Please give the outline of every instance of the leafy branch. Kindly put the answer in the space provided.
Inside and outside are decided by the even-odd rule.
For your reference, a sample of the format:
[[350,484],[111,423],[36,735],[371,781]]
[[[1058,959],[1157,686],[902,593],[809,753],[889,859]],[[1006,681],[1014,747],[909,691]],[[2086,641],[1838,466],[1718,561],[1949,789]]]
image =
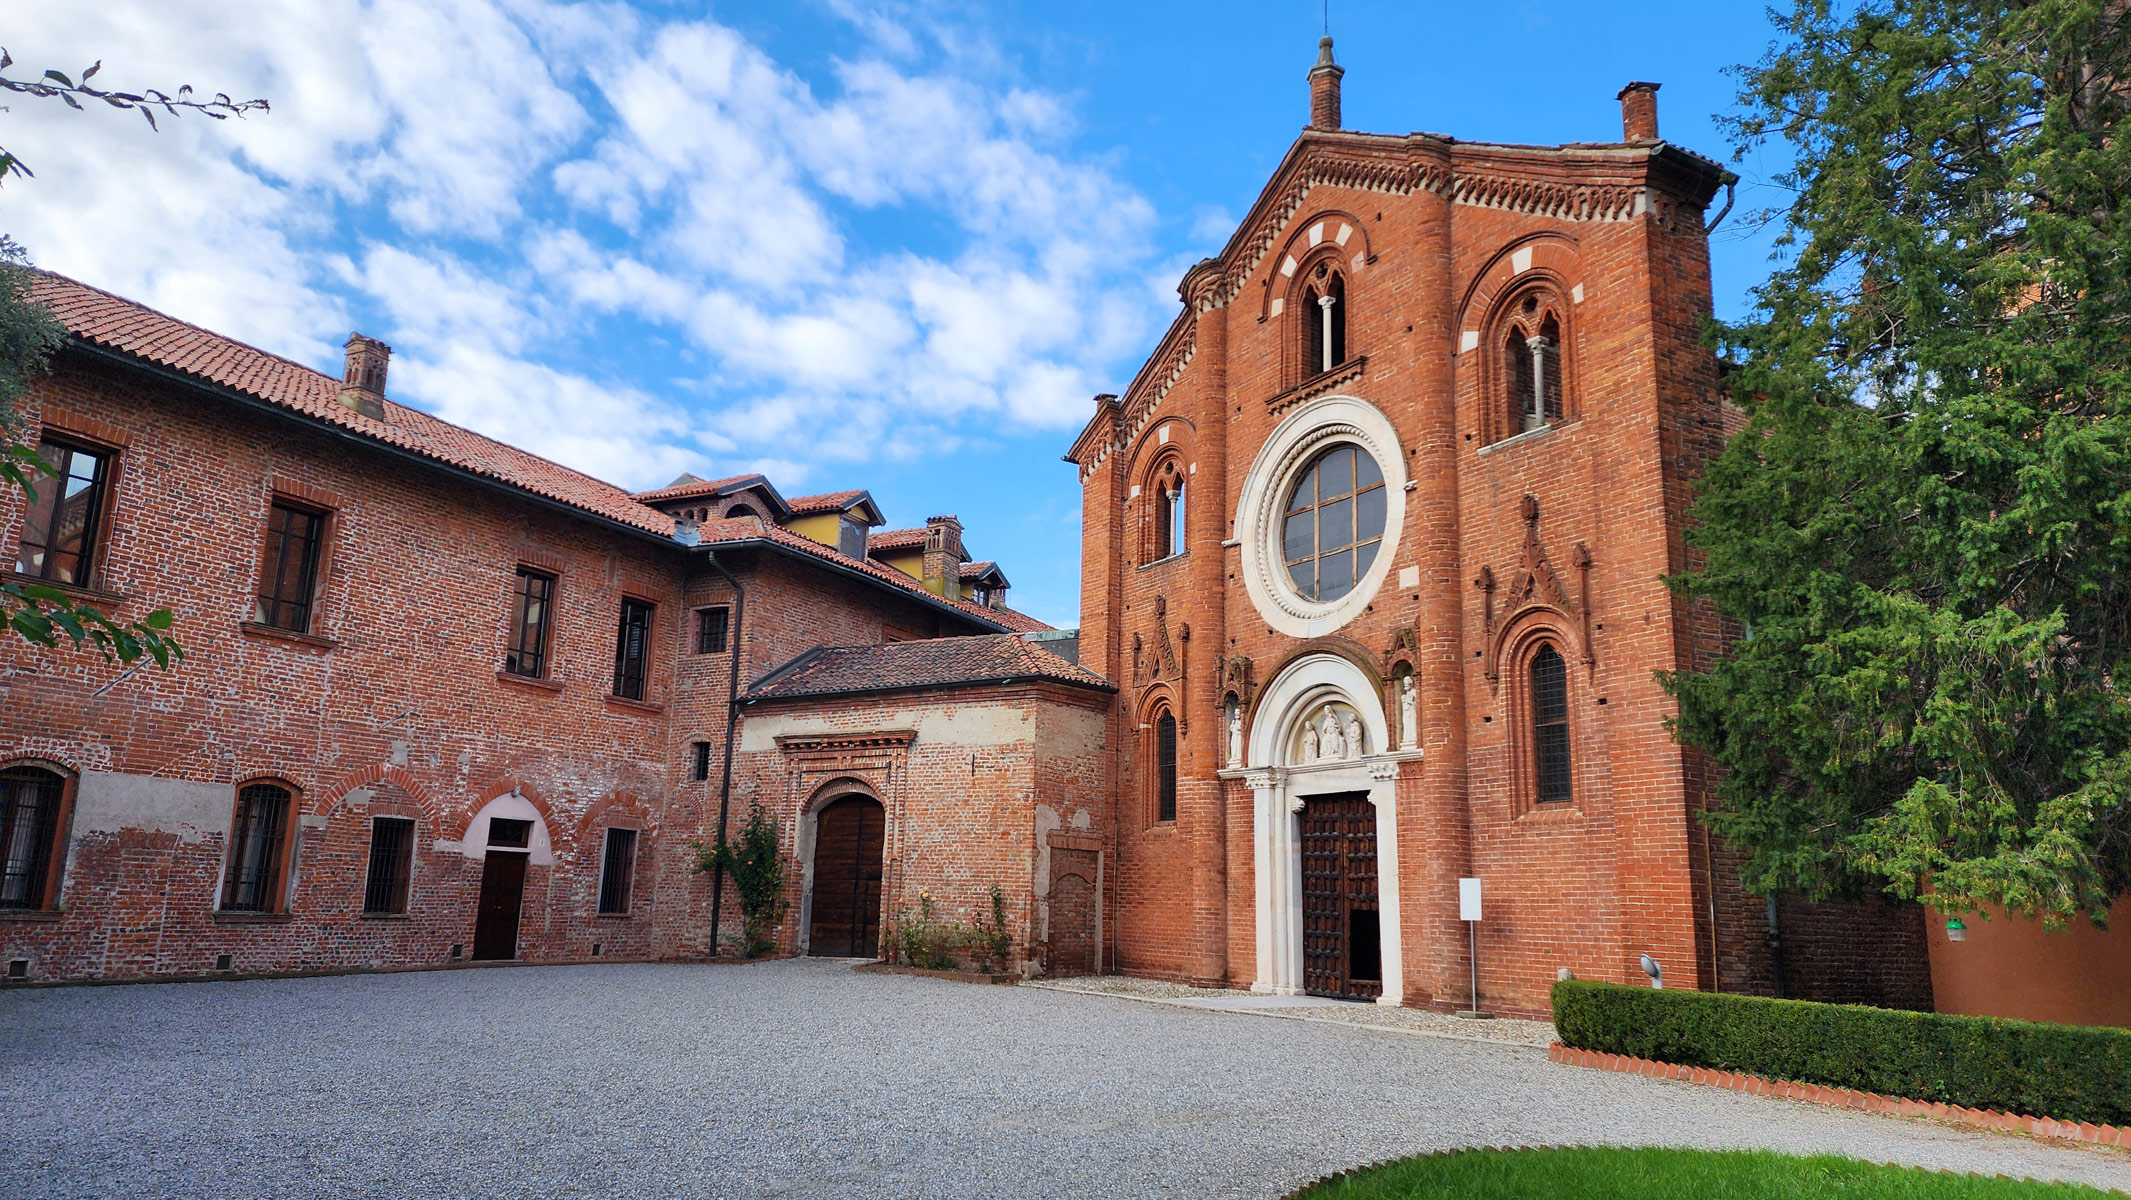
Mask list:
[[[150,87],[139,92],[111,91],[98,88],[89,82],[101,71],[101,60],[80,72],[79,81],[58,70],[47,70],[35,80],[7,78],[3,73],[15,63],[5,48],[0,48],[0,90],[41,98],[57,98],[72,109],[83,110],[82,100],[99,101],[116,109],[138,111],[153,129],[158,129],[156,111],[175,117],[187,110],[219,121],[270,110],[269,102],[262,98],[238,101],[219,91],[210,99],[196,97],[192,85],[182,85],[174,95]],[[0,179],[11,173],[29,178],[35,175],[19,157],[0,146]]]

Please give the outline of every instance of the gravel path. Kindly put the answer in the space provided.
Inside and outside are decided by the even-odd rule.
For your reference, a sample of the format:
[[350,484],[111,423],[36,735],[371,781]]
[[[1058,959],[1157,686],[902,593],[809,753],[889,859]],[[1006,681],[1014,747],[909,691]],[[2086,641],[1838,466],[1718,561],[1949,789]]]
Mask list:
[[1551,1022],[1515,1019],[1470,1020],[1426,1010],[1301,997],[1256,995],[1244,990],[1199,988],[1180,984],[1118,976],[1102,976],[1040,981],[1029,986],[1079,993],[1120,997],[1173,1006],[1343,1024],[1368,1029],[1545,1048],[1557,1039]]
[[1332,1170],[1414,1151],[1477,1144],[1634,1143],[1838,1152],[1875,1160],[2073,1180],[2131,1190],[2131,1154],[2067,1147],[1552,1064],[1538,1050],[1142,1003],[1112,997],[851,972],[843,963],[512,968],[274,981],[0,992],[0,1076],[9,1098],[0,1197],[499,1196],[1272,1197]]

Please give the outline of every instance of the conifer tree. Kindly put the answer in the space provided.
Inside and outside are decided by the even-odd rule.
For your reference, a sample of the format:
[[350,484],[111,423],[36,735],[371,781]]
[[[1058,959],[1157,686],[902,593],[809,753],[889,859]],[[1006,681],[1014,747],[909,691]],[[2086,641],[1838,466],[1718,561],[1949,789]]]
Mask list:
[[1765,59],[1739,71],[1741,109],[1731,130],[1740,154],[1775,141],[1792,153],[1779,263],[1745,322],[1717,330],[1734,396],[1751,418],[1704,478],[1691,537],[1704,562],[1674,585],[1739,621],[1740,640],[1710,670],[1666,677],[1681,707],[1674,732],[1725,769],[1714,827],[1747,855],[1748,886],[1826,894],[1878,888],[1956,913],[1991,904],[2057,924],[2081,912],[2100,918],[2131,883],[2131,382],[2131,149],[2131,22],[2126,0],[1799,0]]

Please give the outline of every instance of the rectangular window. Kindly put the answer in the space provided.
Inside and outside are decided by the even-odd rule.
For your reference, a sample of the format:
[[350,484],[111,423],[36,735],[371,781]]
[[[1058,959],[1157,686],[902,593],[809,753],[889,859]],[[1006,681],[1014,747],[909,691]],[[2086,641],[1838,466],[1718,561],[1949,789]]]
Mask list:
[[487,846],[497,848],[530,849],[533,826],[532,819],[491,818],[488,835]]
[[300,633],[311,631],[312,612],[326,514],[277,499],[271,506],[264,562],[255,605],[254,621],[260,624]]
[[633,857],[637,834],[634,830],[611,828],[607,830],[598,911],[602,914],[626,914],[629,910],[633,869]]
[[363,912],[373,914],[405,914],[407,907],[414,840],[414,822],[408,818],[378,817],[374,821]]
[[555,576],[522,566],[516,572],[511,645],[506,660],[506,670],[510,673],[531,678],[545,678],[548,666],[548,654]]
[[21,537],[17,571],[55,583],[89,588],[101,529],[102,511],[111,455],[47,437],[41,442],[40,455],[58,471],[56,477],[34,477],[35,501],[28,507]]
[[58,890],[50,886],[50,875],[58,857],[62,805],[67,781],[64,776],[39,766],[22,764],[0,772],[0,909],[40,909],[48,906],[48,895]]
[[696,654],[712,654],[724,652],[727,648],[730,617],[730,609],[726,606],[716,606],[697,610]]
[[240,790],[231,833],[222,909],[231,912],[275,912],[279,904],[292,793],[277,784],[251,784]]
[[654,606],[634,599],[623,599],[618,626],[612,695],[629,700],[642,701],[645,697],[645,680],[649,635]]
[[694,742],[691,748],[692,752],[690,772],[690,779],[694,781],[704,781],[708,779],[711,745],[707,742]]

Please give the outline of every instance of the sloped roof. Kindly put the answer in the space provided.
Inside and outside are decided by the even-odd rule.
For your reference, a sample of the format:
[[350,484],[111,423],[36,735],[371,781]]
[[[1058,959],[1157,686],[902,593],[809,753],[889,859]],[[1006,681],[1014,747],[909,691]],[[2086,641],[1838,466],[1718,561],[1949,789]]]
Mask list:
[[994,626],[1020,632],[1046,631],[1054,627],[1033,617],[1010,610],[991,608],[964,600],[945,598],[925,588],[921,581],[897,569],[873,561],[852,558],[838,550],[755,517],[706,521],[697,526],[698,545],[736,547],[748,543],[765,543],[817,559],[900,590],[920,599]]
[[917,548],[921,548],[927,535],[927,529],[923,527],[907,529],[882,531],[868,534],[868,552]]
[[798,497],[788,501],[791,511],[796,515],[810,515],[832,512],[841,512],[853,506],[854,502],[861,500],[870,500],[869,493],[863,489],[851,489],[841,491]]
[[981,578],[988,574],[997,576],[1003,583],[1005,577],[995,561],[988,560],[979,562],[966,562],[959,565],[958,572],[959,577],[965,580]]
[[1118,689],[1105,679],[1016,634],[1000,634],[858,646],[814,648],[766,677],[747,692],[745,702],[841,694],[928,689],[979,684],[1041,680],[1112,693]]
[[42,270],[32,275],[31,298],[49,308],[76,338],[367,436],[375,440],[655,534],[672,535],[673,519],[634,501],[623,489],[387,399],[382,420],[367,417],[338,403],[339,379],[80,282]]

